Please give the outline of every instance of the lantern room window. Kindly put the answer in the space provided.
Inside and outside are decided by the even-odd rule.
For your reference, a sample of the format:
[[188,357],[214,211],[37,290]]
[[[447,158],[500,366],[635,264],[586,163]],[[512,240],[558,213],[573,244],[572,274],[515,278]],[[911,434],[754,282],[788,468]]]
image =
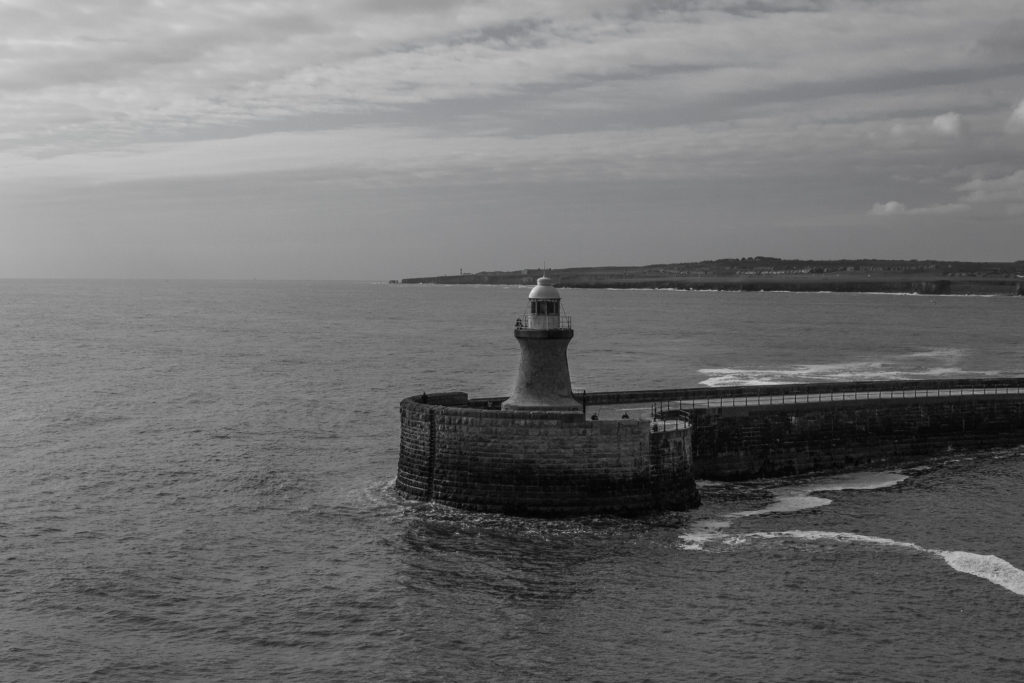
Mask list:
[[533,315],[550,316],[554,316],[559,315],[559,301],[555,300],[531,300],[531,312]]

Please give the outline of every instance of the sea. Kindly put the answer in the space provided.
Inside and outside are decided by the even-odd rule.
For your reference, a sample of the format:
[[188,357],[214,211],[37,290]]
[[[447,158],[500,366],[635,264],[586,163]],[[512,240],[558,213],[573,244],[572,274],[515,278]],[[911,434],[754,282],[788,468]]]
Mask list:
[[[513,325],[526,306],[526,287],[406,285],[362,282],[0,280],[0,681],[1024,681],[1024,447],[948,452],[914,467],[724,485],[704,481],[701,509],[633,518],[528,519],[467,512],[401,498],[395,491],[400,399],[425,392],[464,391],[475,397],[506,396],[519,363]],[[1024,299],[1009,297],[562,289],[575,332],[568,359],[576,390],[596,391],[828,381],[1024,376]]]

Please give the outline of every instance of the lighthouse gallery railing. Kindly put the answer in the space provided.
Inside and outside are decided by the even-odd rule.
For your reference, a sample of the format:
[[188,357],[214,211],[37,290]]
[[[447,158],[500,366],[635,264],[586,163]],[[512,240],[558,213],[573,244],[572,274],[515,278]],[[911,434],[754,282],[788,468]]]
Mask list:
[[571,316],[561,315],[538,315],[526,313],[516,318],[516,328],[539,329],[572,329],[571,320]]

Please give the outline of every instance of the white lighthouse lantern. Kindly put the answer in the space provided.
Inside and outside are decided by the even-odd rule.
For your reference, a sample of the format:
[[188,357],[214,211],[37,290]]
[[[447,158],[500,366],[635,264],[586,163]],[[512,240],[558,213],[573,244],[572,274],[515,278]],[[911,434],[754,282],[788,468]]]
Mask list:
[[530,310],[526,317],[526,326],[531,329],[559,329],[563,327],[571,327],[567,319],[563,321],[561,314],[561,297],[558,291],[553,285],[551,279],[545,276],[538,279],[537,283],[530,292],[529,297]]

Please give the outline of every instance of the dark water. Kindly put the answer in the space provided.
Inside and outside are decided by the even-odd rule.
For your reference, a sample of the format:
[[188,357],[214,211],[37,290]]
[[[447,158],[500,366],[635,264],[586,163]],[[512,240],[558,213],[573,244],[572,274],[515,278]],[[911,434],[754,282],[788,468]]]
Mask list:
[[[479,397],[505,394],[518,360],[511,324],[525,303],[526,288],[408,287],[348,283],[0,281],[0,386],[4,409],[0,449],[0,680],[807,680],[1021,680],[1024,675],[1024,449],[954,454],[894,485],[894,477],[775,483],[778,512],[750,515],[774,500],[729,502],[713,493],[702,511],[642,519],[525,520],[472,514],[401,501],[391,491],[397,457],[397,402],[421,391],[464,390]],[[590,391],[780,381],[1024,375],[1024,311],[1014,298],[564,290],[577,333],[569,357],[575,384]]]

